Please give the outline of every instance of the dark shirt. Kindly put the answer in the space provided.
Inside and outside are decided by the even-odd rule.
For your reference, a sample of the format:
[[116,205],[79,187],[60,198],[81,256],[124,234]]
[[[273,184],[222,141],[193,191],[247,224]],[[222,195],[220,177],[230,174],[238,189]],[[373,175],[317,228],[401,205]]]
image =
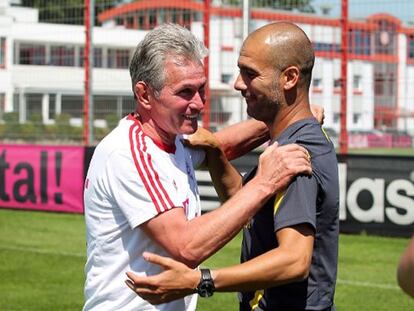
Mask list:
[[[338,168],[334,147],[315,119],[311,118],[298,121],[291,125],[275,140],[281,145],[292,143],[300,144],[307,149],[311,156],[312,176],[300,175],[296,177],[284,192],[278,194],[266,203],[264,207],[260,210],[244,228],[241,261],[245,262],[277,247],[276,232],[283,228],[305,223],[310,225],[314,230],[315,236],[312,259],[309,277],[303,281],[265,289],[260,291],[239,293],[240,310],[269,310],[276,311],[317,310],[334,309],[333,303],[337,270],[339,223],[338,219],[339,203]],[[256,168],[245,176],[245,183],[253,177],[257,168]]]

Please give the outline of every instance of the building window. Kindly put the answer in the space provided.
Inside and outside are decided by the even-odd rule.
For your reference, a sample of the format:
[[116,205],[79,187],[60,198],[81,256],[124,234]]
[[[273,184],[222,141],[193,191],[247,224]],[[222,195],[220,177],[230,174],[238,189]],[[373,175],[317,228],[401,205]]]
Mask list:
[[355,125],[359,123],[361,119],[362,116],[361,113],[354,113],[353,116],[353,122]]
[[149,10],[148,13],[148,23],[149,29],[155,28],[157,25],[157,11],[155,10]]
[[340,45],[335,43],[330,43],[314,42],[313,45],[314,51],[317,52],[339,52],[340,50]]
[[18,64],[29,65],[45,65],[46,61],[46,51],[45,46],[41,45],[33,44],[20,44],[19,46],[18,57]]
[[5,95],[4,93],[0,93],[0,121],[4,120],[3,119],[4,114],[5,110]]
[[123,96],[122,99],[121,116],[124,116],[133,111],[136,109],[136,104],[135,99],[131,96]]
[[338,124],[340,120],[340,113],[333,113],[333,122],[334,124]]
[[371,53],[371,33],[368,31],[356,29],[357,30],[353,30],[349,31],[348,41],[350,53],[358,55],[370,55]]
[[413,60],[414,60],[414,35],[411,35],[407,37],[407,50],[408,48],[407,55],[408,59]]
[[396,79],[397,75],[397,64],[390,64],[378,62],[374,64],[374,93],[375,99],[374,99],[376,107],[381,107],[396,108],[397,102],[396,92],[397,90],[397,83]]
[[48,119],[51,120],[55,119],[56,113],[56,94],[49,94],[49,104]]
[[231,83],[231,82],[233,75],[231,74],[221,74],[221,82],[228,84]]
[[341,78],[337,78],[333,80],[333,86],[335,92],[336,90],[336,92],[340,90],[341,88],[342,82]]
[[83,96],[79,95],[62,95],[61,100],[61,113],[70,115],[73,118],[82,118],[83,114]]
[[396,55],[396,38],[397,40],[396,31],[396,26],[393,24],[386,21],[378,21],[379,30],[375,34],[375,46],[376,54]]
[[117,96],[97,95],[95,96],[94,97],[94,115],[95,119],[105,119],[109,114],[113,113],[115,103],[117,103]]
[[5,57],[6,53],[5,48],[6,47],[5,42],[6,42],[5,38],[1,37],[0,38],[0,68],[4,68],[5,66]]
[[312,81],[312,91],[315,92],[321,92],[322,90],[322,79],[320,78],[313,78]]
[[190,10],[184,10],[183,13],[183,25],[190,28],[191,24],[192,15]]
[[43,95],[41,94],[31,93],[27,93],[26,95],[25,93],[26,104],[27,120],[30,121],[34,122],[35,124],[43,122],[42,121],[42,99]]
[[75,56],[75,50],[73,46],[72,47],[62,46],[51,46],[51,50],[50,64],[54,66],[74,66]]
[[374,78],[374,91],[375,95],[384,95],[384,87],[385,81],[384,74],[380,72],[376,72]]
[[[98,48],[96,47],[95,46],[93,54],[94,52],[93,67],[96,68],[102,68],[102,48]],[[80,47],[79,52],[79,62],[78,62],[80,67],[83,67],[84,61],[84,48],[82,47]]]
[[126,49],[109,49],[108,52],[108,68],[128,68],[129,62],[129,57],[130,51]]
[[130,15],[128,15],[127,17],[126,15],[125,27],[129,29],[134,29],[135,27],[135,21],[134,16]]
[[354,90],[358,90],[358,91],[362,90],[362,76],[360,75],[354,75],[353,78],[353,88]]
[[141,11],[137,13],[138,15],[137,14],[137,19],[138,29],[145,29],[145,17],[143,11]]

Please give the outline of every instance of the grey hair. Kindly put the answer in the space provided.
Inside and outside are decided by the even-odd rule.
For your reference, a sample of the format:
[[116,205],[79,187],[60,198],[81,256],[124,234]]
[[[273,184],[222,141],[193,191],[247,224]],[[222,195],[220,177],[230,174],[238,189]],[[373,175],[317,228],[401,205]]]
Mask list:
[[144,38],[137,46],[129,66],[133,92],[135,97],[135,86],[138,81],[143,81],[149,85],[154,90],[156,94],[164,87],[165,79],[164,67],[167,56],[180,57],[194,61],[201,61],[207,55],[208,51],[202,42],[195,37],[188,29],[176,24],[167,23],[158,26],[146,34]]

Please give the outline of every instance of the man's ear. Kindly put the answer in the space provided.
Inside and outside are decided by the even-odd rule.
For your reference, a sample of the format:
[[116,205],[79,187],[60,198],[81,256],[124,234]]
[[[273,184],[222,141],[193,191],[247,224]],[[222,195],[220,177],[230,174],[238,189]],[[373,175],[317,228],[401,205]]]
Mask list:
[[283,88],[286,92],[287,91],[297,86],[299,79],[300,72],[298,67],[294,66],[290,66],[284,70],[282,74],[283,78]]
[[148,85],[143,81],[140,81],[136,83],[134,91],[137,99],[140,105],[144,108],[148,110],[150,110],[151,106],[150,101],[150,89]]

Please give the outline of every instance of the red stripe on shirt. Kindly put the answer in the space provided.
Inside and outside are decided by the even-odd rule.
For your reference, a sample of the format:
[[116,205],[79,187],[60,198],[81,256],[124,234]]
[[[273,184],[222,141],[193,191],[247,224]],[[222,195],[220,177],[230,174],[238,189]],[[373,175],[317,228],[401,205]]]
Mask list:
[[[137,142],[139,139],[138,150],[139,154],[145,170],[151,184],[151,185],[155,191],[155,193],[163,207],[164,212],[170,208],[166,205],[166,203],[161,194],[158,187],[155,183],[153,175],[154,177],[155,175],[155,171],[150,163],[150,159],[147,159],[151,156],[145,151],[147,151],[147,147],[145,142],[145,138],[144,134],[141,128],[141,131],[137,131],[136,136]],[[151,168],[151,170],[153,174],[151,174],[150,170]]]
[[167,201],[169,205],[169,208],[175,207],[167,192],[162,184],[158,174],[153,167],[151,159],[151,155],[149,153],[148,155],[148,161],[151,168],[154,172],[155,179],[159,187],[163,193],[165,198]]
[[[136,123],[131,125],[129,133],[130,146],[131,152],[137,171],[143,182],[145,187],[153,202],[158,213],[161,213],[161,209],[157,201],[149,184],[148,184],[143,172],[140,166],[134,146],[133,134],[134,130],[138,128],[139,132],[142,129]],[[138,139],[137,141],[137,150],[138,148]]]

